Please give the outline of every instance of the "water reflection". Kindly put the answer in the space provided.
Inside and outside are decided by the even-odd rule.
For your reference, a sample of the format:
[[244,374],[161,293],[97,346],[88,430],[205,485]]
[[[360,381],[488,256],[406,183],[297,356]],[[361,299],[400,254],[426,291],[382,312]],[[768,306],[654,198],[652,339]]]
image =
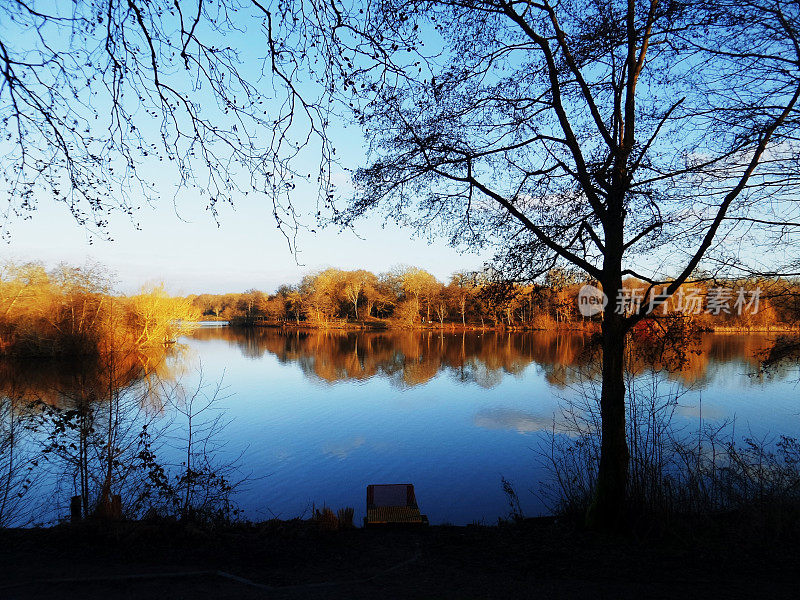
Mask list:
[[[86,358],[69,361],[0,361],[0,525],[63,517],[71,496],[81,495],[84,512],[96,511],[120,495],[123,513],[136,518],[153,509],[185,513],[194,484],[225,491],[229,480],[218,478],[219,473],[183,466],[192,394],[178,394],[175,385],[189,364],[202,360],[213,383],[217,372],[230,369],[229,390],[216,410],[202,414],[235,418],[234,429],[219,440],[235,451],[250,443],[245,468],[266,479],[241,501],[248,510],[264,508],[287,517],[298,516],[309,502],[330,502],[338,506],[361,506],[364,485],[376,481],[413,481],[426,499],[426,511],[436,520],[464,521],[501,515],[506,503],[498,483],[500,474],[517,477],[521,485],[537,481],[530,449],[533,439],[552,427],[559,399],[597,372],[597,344],[590,336],[577,332],[504,333],[500,332],[398,331],[376,332],[212,328],[200,329],[167,352]],[[694,340],[679,353],[661,352],[640,338],[632,348],[628,366],[635,374],[670,366],[662,375],[680,386],[704,389],[702,407],[684,401],[676,410],[682,417],[711,419],[737,414],[756,422],[772,415],[771,428],[788,422],[786,415],[796,413],[790,384],[778,385],[773,382],[796,372],[796,362],[785,361],[782,368],[771,372],[772,381],[743,390],[735,375],[758,373],[761,357],[776,354],[776,340],[766,335],[707,335]],[[189,368],[187,386],[197,390],[196,373]],[[214,510],[227,506],[226,495],[219,493]],[[251,519],[266,516],[250,511]]]
[[132,386],[142,385],[152,392],[142,397],[157,404],[159,396],[154,389],[165,382],[174,381],[183,370],[185,347],[180,344],[167,347],[154,347],[135,352],[118,352],[63,358],[0,358],[0,397],[7,397],[22,405],[39,402],[55,407],[66,407],[78,401],[102,401]]
[[474,383],[484,387],[493,387],[503,374],[519,374],[532,363],[541,364],[555,382],[562,378],[559,367],[563,365],[577,365],[587,360],[588,335],[576,332],[564,333],[543,332],[538,334],[412,331],[364,332],[227,328],[223,329],[200,329],[191,336],[197,340],[222,339],[239,348],[244,356],[259,359],[269,352],[282,363],[297,363],[307,376],[330,383],[345,380],[364,380],[378,375],[387,377],[400,386],[414,386],[428,382],[441,371],[448,371],[461,381]]
[[123,500],[127,516],[134,515],[146,502],[149,493],[146,469],[155,449],[154,434],[172,423],[171,415],[166,415],[165,402],[175,391],[174,380],[181,367],[182,348],[161,346],[129,353],[113,352],[86,355],[67,359],[6,358],[0,361],[0,526],[11,524],[41,523],[65,516],[66,501],[79,499],[77,512],[82,518],[110,511],[121,516]]
[[[197,330],[192,337],[198,340],[225,340],[247,357],[259,359],[271,353],[283,364],[296,364],[309,378],[330,383],[348,380],[364,380],[377,376],[386,377],[399,387],[410,387],[426,383],[445,371],[459,381],[489,388],[496,386],[505,375],[519,375],[532,364],[537,365],[547,382],[560,388],[597,374],[597,340],[582,332],[489,332],[401,331],[373,332],[220,328]],[[741,372],[757,374],[762,360],[776,346],[776,337],[764,334],[737,335],[704,335],[685,342],[679,351],[655,349],[645,340],[633,340],[628,366],[635,374],[653,368],[666,372],[669,378],[688,386],[702,385],[713,379],[720,366],[736,364]],[[781,377],[794,368],[790,360],[771,375]]]
[[475,414],[474,421],[476,426],[488,429],[511,430],[521,433],[528,433],[550,429],[553,425],[553,417],[540,415],[516,409],[506,408],[483,409]]

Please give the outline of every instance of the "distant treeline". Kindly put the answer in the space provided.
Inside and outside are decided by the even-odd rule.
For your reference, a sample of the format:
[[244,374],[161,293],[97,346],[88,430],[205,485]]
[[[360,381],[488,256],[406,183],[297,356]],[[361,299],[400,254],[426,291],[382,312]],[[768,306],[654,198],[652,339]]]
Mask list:
[[114,294],[109,274],[100,266],[75,267],[64,264],[48,271],[39,263],[15,264],[0,264],[0,355],[29,356],[98,356],[111,351],[135,356],[149,349],[160,347],[175,339],[187,325],[198,318],[199,314],[187,299],[172,297],[161,286],[155,286],[130,296]]
[[[282,285],[274,295],[252,289],[242,293],[172,297],[159,285],[128,296],[115,293],[108,273],[99,266],[76,267],[63,264],[49,271],[39,263],[0,264],[0,355],[50,356],[99,354],[109,349],[137,352],[176,340],[187,323],[204,318],[226,319],[236,324],[292,325],[328,328],[345,327],[469,327],[537,329],[584,326],[596,328],[599,317],[586,317],[579,311],[578,292],[588,281],[572,271],[553,269],[538,282],[525,284],[502,281],[486,272],[457,272],[445,284],[423,269],[407,268],[377,275],[365,270],[348,271],[331,269],[305,276],[298,285]],[[800,280],[753,279],[741,281],[688,283],[654,312],[659,316],[681,316],[681,321],[705,330],[796,328],[800,322]],[[627,279],[624,292],[647,304],[645,282]]]
[[[597,284],[571,271],[553,269],[538,283],[522,284],[499,280],[488,272],[456,272],[445,285],[426,270],[411,267],[377,275],[365,270],[350,271],[331,269],[305,276],[298,285],[282,285],[274,295],[253,289],[237,294],[202,294],[186,298],[204,317],[229,320],[234,324],[291,324],[317,327],[378,326],[397,327],[440,326],[546,329],[562,326],[594,326],[597,320],[583,316],[579,310],[578,294],[583,284]],[[759,329],[796,326],[800,319],[800,280],[752,280],[688,283],[667,304],[656,311],[659,316],[680,315],[700,328]],[[643,297],[648,284],[631,278],[625,281],[625,290],[646,304],[649,300]],[[699,301],[700,311],[691,311],[691,299]],[[715,301],[720,309],[708,313],[707,307]],[[738,289],[747,291],[737,306]]]

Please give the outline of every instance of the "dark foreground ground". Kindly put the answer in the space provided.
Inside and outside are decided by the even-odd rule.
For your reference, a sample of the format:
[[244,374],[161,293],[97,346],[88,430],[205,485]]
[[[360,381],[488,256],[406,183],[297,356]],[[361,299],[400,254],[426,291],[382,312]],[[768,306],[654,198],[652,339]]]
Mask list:
[[170,523],[87,524],[49,529],[0,531],[0,599],[63,599],[164,598],[173,599],[421,598],[800,598],[800,549],[796,543],[740,540],[733,536],[711,536],[697,542],[691,532],[646,542],[633,536],[613,538],[592,534],[545,519],[497,527],[432,527],[416,530],[355,530],[327,532],[303,522],[271,523],[218,530]]

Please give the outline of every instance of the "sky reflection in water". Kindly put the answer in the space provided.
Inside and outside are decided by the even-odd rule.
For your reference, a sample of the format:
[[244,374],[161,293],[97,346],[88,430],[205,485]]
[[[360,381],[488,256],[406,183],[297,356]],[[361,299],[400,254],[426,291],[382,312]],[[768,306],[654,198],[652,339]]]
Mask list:
[[[362,516],[367,483],[414,482],[420,506],[433,523],[493,522],[508,511],[500,483],[501,475],[514,484],[527,514],[538,514],[544,507],[530,491],[545,477],[535,451],[557,417],[560,402],[578,393],[579,373],[591,368],[586,336],[578,334],[531,333],[389,332],[376,333],[283,331],[268,329],[238,331],[226,328],[203,328],[183,340],[188,348],[185,359],[202,365],[205,380],[224,377],[229,396],[224,403],[231,422],[225,433],[231,450],[245,448],[244,466],[256,478],[239,498],[250,519],[307,515],[312,505],[355,506],[357,520]],[[735,417],[737,432],[758,434],[800,434],[796,366],[767,379],[754,378],[757,352],[771,344],[769,335],[707,335],[682,371],[663,375],[667,385],[691,390],[681,398],[676,417],[690,423]],[[197,375],[189,368],[187,384]]]

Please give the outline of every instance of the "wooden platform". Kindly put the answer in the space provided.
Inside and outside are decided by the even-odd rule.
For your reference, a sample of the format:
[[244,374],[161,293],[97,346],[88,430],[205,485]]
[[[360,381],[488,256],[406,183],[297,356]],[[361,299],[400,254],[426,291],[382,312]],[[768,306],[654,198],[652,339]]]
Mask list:
[[416,526],[428,524],[427,516],[421,514],[417,504],[413,484],[380,484],[367,486],[367,515],[364,520],[365,527],[382,526]]

